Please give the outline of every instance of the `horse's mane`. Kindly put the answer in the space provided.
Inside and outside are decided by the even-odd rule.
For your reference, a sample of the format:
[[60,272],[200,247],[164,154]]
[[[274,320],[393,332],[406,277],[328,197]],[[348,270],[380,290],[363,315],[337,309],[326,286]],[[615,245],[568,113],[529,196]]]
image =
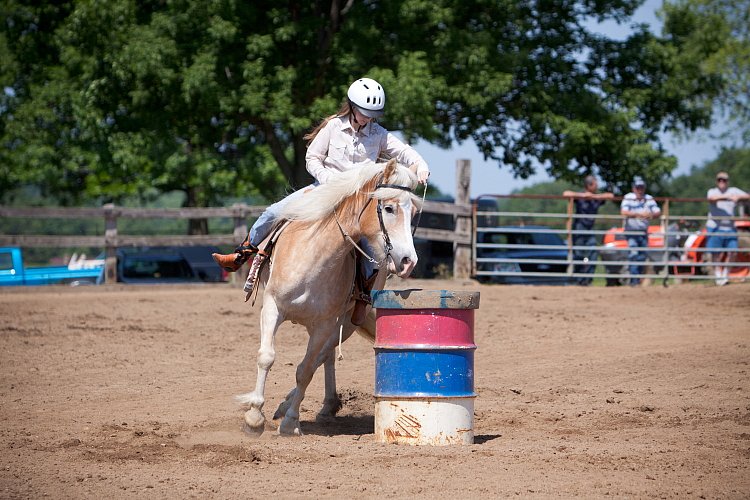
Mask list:
[[[324,184],[318,186],[303,195],[291,200],[282,207],[279,213],[278,218],[311,222],[321,220],[333,214],[333,210],[350,197],[358,193],[363,193],[365,197],[381,199],[402,198],[411,197],[415,204],[419,203],[419,198],[408,191],[390,188],[382,188],[375,191],[375,185],[379,180],[387,164],[368,161],[361,166],[342,172],[338,172],[334,175]],[[386,183],[403,186],[413,189],[418,185],[416,175],[402,165],[396,164],[396,168]]]

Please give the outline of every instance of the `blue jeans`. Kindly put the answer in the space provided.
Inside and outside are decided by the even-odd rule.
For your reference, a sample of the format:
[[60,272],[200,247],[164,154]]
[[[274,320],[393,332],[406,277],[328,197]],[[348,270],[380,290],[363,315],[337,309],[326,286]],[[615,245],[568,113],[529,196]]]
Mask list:
[[706,248],[712,249],[712,253],[716,252],[731,251],[738,248],[738,240],[736,235],[730,235],[737,232],[734,228],[714,228],[709,231],[706,243]]
[[250,243],[257,248],[269,234],[278,218],[278,215],[282,207],[291,200],[303,194],[307,190],[319,184],[315,183],[291,193],[277,202],[267,207],[266,209],[255,222],[252,226],[250,232]]
[[630,281],[630,285],[635,285],[640,283],[640,278],[636,276],[643,272],[643,265],[638,263],[646,261],[647,256],[647,252],[639,249],[639,247],[645,249],[648,245],[648,238],[647,233],[640,235],[631,235],[627,236],[628,246],[630,249],[628,256],[628,260],[636,263],[631,263],[629,267],[629,272],[631,276]]
[[[593,274],[595,270],[596,264],[598,257],[598,251],[594,249],[587,250],[586,249],[574,250],[574,260],[581,261],[588,259],[587,263],[576,264],[574,268],[575,273],[580,273]],[[573,239],[574,246],[590,246],[592,247],[597,245],[597,240],[595,235],[576,235]],[[578,277],[575,283],[585,286],[590,285],[592,281],[592,277]]]

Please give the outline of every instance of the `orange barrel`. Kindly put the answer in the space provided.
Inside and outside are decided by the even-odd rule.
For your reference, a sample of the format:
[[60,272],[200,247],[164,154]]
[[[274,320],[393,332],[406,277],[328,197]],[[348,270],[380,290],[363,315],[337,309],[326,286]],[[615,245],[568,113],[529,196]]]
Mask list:
[[376,309],[375,435],[379,442],[423,445],[473,444],[474,377],[474,311],[479,305],[479,292],[436,290],[383,290],[373,292],[373,305]]

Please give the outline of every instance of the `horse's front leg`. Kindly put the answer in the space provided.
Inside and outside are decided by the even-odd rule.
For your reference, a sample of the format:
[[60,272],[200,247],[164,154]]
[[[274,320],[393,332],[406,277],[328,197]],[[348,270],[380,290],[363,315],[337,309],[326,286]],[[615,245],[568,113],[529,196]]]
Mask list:
[[335,326],[335,322],[325,322],[308,327],[309,339],[306,354],[297,368],[296,375],[296,388],[289,393],[288,407],[279,428],[279,433],[287,435],[301,435],[299,416],[300,405],[305,396],[306,390],[316,370],[326,359],[330,353],[326,348],[329,340],[332,336],[331,332]]
[[[322,408],[316,416],[316,421],[321,422],[331,420],[342,407],[341,401],[336,390],[335,365],[335,353],[332,349],[323,362],[325,378],[325,394]],[[273,417],[274,420],[284,417],[297,390],[295,386],[287,395],[284,400],[278,407]]]
[[[316,421],[323,422],[331,420],[338,412],[343,407],[339,396],[337,392],[335,368],[335,343],[331,346],[326,345],[323,352],[328,348],[328,354],[323,361],[325,382],[325,391],[323,404],[321,409],[316,416]],[[297,390],[295,386],[287,395],[284,400],[277,409],[273,417],[274,420],[282,418],[290,407],[291,401]],[[344,339],[348,338],[351,334],[350,332]]]
[[[333,418],[342,406],[341,401],[336,390],[335,367],[335,354],[332,349],[323,362],[325,378],[325,394],[322,408],[316,416],[316,421],[321,422],[327,421]],[[287,395],[282,403],[278,407],[273,417],[274,420],[284,417],[290,406],[293,398],[297,390],[296,386]]]
[[277,330],[283,319],[279,313],[276,303],[271,299],[264,299],[261,315],[261,341],[257,361],[258,368],[255,391],[237,396],[239,402],[250,405],[250,407],[245,413],[244,420],[251,432],[259,434],[263,432],[265,423],[265,415],[261,412],[265,402],[264,393],[267,376],[275,360],[274,338]]

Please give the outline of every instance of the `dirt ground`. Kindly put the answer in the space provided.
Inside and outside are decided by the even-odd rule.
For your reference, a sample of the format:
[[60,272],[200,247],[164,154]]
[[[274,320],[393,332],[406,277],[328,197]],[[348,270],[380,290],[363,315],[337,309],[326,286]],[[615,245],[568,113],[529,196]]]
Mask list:
[[[607,288],[487,286],[470,281],[419,281],[391,282],[389,287],[481,291],[481,304],[476,313],[475,445],[437,447],[382,444],[374,439],[374,352],[371,344],[357,335],[346,343],[337,374],[344,405],[335,423],[318,424],[314,419],[322,400],[322,371],[314,379],[302,407],[302,438],[278,437],[271,428],[258,438],[242,431],[243,412],[232,397],[254,388],[260,307],[243,303],[243,292],[225,285],[185,287],[104,287],[13,289],[0,291],[0,498],[319,498],[406,497],[421,498],[536,497],[655,497],[748,498],[750,491],[750,284],[654,286],[640,289]],[[285,323],[277,337],[277,358],[269,379],[265,413],[269,418],[293,384],[295,368],[305,349],[307,335],[301,327]]]

